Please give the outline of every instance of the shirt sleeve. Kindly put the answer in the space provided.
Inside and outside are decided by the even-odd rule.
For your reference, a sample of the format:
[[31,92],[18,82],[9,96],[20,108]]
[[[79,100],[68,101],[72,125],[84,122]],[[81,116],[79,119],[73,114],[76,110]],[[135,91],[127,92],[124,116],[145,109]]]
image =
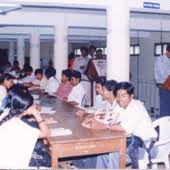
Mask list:
[[0,134],[1,138],[0,143],[0,168],[9,168],[16,169],[27,168],[29,164],[35,145],[39,136],[39,130],[32,127],[21,121],[21,120],[17,118],[13,118],[0,126]]
[[140,123],[140,122],[142,119],[142,112],[138,110],[131,108],[126,112],[128,112],[127,116],[123,119],[122,120],[120,123],[120,124],[124,130],[128,133],[132,134]]

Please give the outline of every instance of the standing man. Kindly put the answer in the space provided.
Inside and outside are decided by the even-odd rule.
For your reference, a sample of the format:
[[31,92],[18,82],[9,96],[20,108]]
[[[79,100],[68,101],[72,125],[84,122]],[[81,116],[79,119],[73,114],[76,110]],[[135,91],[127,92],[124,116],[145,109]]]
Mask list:
[[88,54],[88,50],[87,48],[83,46],[80,50],[81,50],[81,56],[76,58],[75,59],[73,66],[73,70],[75,70],[80,72],[83,80],[87,80],[87,76],[85,74],[86,68],[89,61]]
[[165,116],[170,115],[170,82],[169,84],[170,77],[169,79],[170,71],[170,44],[168,44],[166,48],[166,52],[165,55],[163,55],[157,58],[156,63],[155,61],[155,66],[154,70],[155,74],[155,78],[158,88],[159,86],[160,103],[160,117],[161,117]]
[[85,105],[90,105],[91,95],[90,83],[87,76],[87,67],[90,60],[90,58],[88,58],[88,50],[87,48],[83,46],[82,48],[81,46],[81,55],[80,57],[76,57],[73,65],[73,70],[79,71],[81,73],[82,83],[83,86],[86,91],[86,96],[87,94],[86,98],[87,98]]
[[89,53],[88,58],[93,59],[95,58],[96,47],[94,45],[90,45],[89,49]]

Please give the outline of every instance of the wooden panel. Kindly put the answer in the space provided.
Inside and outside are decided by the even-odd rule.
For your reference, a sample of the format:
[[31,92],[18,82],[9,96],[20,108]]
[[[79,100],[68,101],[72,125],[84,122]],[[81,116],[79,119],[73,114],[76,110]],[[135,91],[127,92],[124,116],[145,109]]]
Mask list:
[[119,151],[121,147],[121,144],[120,139],[113,139],[111,140],[97,141],[83,142],[66,143],[60,144],[55,144],[55,149],[58,154],[59,157],[73,156],[84,155],[94,154],[101,153],[107,153],[114,150],[115,151]]

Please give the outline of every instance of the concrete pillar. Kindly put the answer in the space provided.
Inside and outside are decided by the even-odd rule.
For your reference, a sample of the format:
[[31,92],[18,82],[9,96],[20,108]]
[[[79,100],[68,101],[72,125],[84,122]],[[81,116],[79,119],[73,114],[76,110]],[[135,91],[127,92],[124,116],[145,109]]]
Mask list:
[[33,32],[30,36],[30,64],[33,68],[34,70],[40,67],[40,37],[38,33],[36,31],[34,34]]
[[20,68],[24,68],[23,67],[25,60],[24,45],[25,47],[24,42],[24,38],[21,36],[19,36],[17,40],[17,59],[19,63]]
[[68,56],[68,28],[65,24],[61,24],[60,22],[60,24],[54,27],[54,59],[53,57],[54,68],[55,68],[57,72],[56,76],[59,81],[60,81],[61,77],[61,72],[62,70],[67,68]]
[[116,1],[112,0],[108,0],[107,13],[107,79],[114,79],[118,81],[129,81],[129,12],[128,1],[124,0],[120,0]]
[[9,51],[9,54],[8,59],[11,64],[13,64],[14,59],[15,55],[14,57],[15,53],[15,42],[11,40],[10,42],[9,40],[9,49],[8,47]]

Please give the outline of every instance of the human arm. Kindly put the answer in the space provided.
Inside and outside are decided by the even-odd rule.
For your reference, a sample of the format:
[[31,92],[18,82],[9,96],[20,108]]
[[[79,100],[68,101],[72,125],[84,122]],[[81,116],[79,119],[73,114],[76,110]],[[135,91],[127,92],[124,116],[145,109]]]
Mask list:
[[124,131],[125,133],[125,129],[118,123],[118,124],[111,125],[107,125],[107,128],[113,131]]
[[45,121],[40,114],[39,108],[36,107],[38,106],[32,106],[29,108],[24,112],[23,112],[22,116],[28,115],[32,115],[38,124],[40,131],[39,138],[48,138],[50,134],[50,132]]

